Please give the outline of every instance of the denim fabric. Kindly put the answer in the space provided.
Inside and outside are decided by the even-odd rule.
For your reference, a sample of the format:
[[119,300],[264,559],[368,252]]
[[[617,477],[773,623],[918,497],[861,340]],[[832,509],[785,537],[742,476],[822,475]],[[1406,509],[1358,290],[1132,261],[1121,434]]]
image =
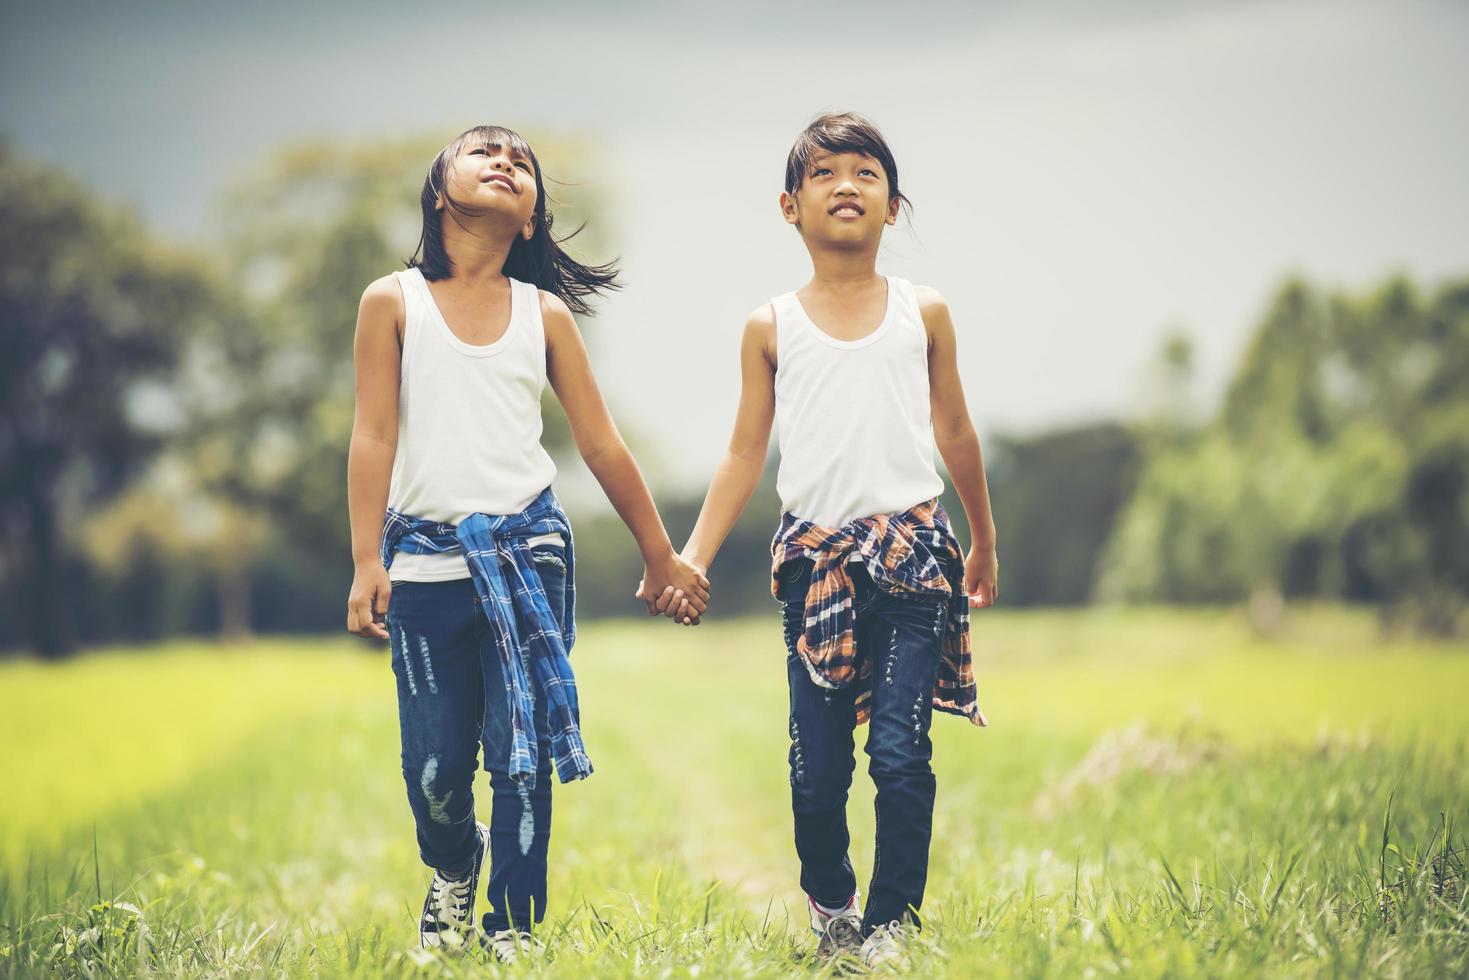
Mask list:
[[[489,905],[482,922],[485,930],[529,929],[545,915],[548,845],[551,826],[551,732],[544,699],[536,699],[534,723],[540,779],[513,780],[508,769],[512,730],[500,649],[470,578],[444,582],[395,584],[387,616],[398,697],[403,772],[422,859],[429,867],[453,871],[469,866],[475,846],[473,780],[482,746],[491,787]],[[564,549],[542,544],[531,550],[534,568],[559,623],[563,621],[563,597],[567,587]],[[522,636],[530,628],[518,623]]]
[[[552,724],[550,743],[562,782],[588,777],[593,771],[580,734],[578,694],[568,655],[575,641],[574,588],[574,549],[569,521],[549,486],[520,513],[511,515],[471,514],[457,526],[387,511],[380,547],[383,565],[390,570],[397,551],[421,554],[463,552],[480,602],[500,652],[511,731],[508,768],[511,778],[534,786],[538,770],[539,741],[533,719],[537,696],[545,703],[540,725]],[[531,539],[550,533],[559,534],[564,542],[565,590],[554,602],[542,591],[532,558]]]
[[[926,883],[935,794],[931,742],[932,698],[948,604],[946,597],[893,595],[875,587],[863,564],[850,567],[854,591],[857,657],[871,660],[870,724],[866,742],[869,773],[876,787],[876,850],[863,923],[864,932],[897,919],[917,924]],[[796,848],[801,864],[801,888],[823,906],[840,907],[855,893],[857,881],[849,858],[846,804],[853,773],[858,689],[834,689],[816,684],[797,650],[814,563],[808,558],[786,562],[779,585],[783,604],[790,702],[790,772]]]

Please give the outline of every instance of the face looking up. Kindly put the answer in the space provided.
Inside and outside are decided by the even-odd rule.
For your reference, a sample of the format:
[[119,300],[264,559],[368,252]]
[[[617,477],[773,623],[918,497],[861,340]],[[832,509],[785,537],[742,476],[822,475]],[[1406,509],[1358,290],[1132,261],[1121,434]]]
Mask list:
[[[534,217],[538,194],[533,161],[527,156],[505,145],[465,145],[452,161],[445,175],[445,191],[462,212],[483,217],[496,216],[519,227],[524,238],[529,239],[534,231]],[[441,213],[447,205],[441,192],[437,206]]]
[[808,170],[794,195],[783,192],[780,199],[782,212],[787,222],[796,225],[806,239],[836,246],[867,244],[879,239],[884,225],[895,224],[900,201],[892,196],[888,179],[880,163],[873,158],[856,152],[818,152],[812,156]]

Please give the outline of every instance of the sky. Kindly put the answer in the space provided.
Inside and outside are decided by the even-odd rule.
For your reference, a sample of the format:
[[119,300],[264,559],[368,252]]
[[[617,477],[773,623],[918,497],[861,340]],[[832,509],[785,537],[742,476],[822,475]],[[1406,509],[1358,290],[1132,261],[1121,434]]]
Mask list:
[[803,247],[776,211],[786,151],[815,112],[850,107],[873,117],[891,141],[914,216],[887,233],[878,269],[938,288],[947,298],[958,328],[961,376],[982,437],[1135,413],[1149,366],[1169,329],[1185,329],[1196,343],[1200,402],[1216,398],[1276,285],[1291,272],[1356,290],[1403,271],[1428,284],[1469,272],[1469,56],[1469,4],[1452,0],[1134,0],[1130,2],[940,3],[555,3],[230,3],[5,4],[0,51],[0,136],[25,153],[60,165],[108,199],[132,204],[165,236],[207,241],[216,195],[288,141],[444,132],[445,139],[479,121],[578,135],[598,149],[566,178],[593,184],[614,202],[607,236],[620,252],[627,285],[587,324],[599,379],[621,422],[651,447],[657,466],[688,485],[706,480],[726,443],[738,393],[737,341],[747,314],[771,296],[799,287],[811,272]]

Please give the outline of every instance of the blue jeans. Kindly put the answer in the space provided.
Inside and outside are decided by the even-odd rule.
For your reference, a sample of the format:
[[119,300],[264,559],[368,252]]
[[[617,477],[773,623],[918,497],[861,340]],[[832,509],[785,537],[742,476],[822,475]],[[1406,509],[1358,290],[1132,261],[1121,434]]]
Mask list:
[[[509,710],[499,654],[470,578],[443,582],[395,582],[387,617],[398,698],[403,772],[422,860],[430,867],[453,872],[470,867],[476,846],[473,783],[481,745],[491,786],[489,905],[481,924],[487,932],[512,928],[528,931],[545,917],[547,854],[551,824],[552,754],[544,702],[537,700],[535,719],[540,761],[534,790],[520,788],[507,776],[510,745]],[[532,552],[551,606],[561,623],[566,580],[563,549],[543,544]]]
[[[849,565],[854,584],[858,658],[871,663],[872,701],[866,748],[870,775],[876,787],[876,851],[863,924],[864,935],[894,920],[916,924],[925,891],[935,795],[930,727],[945,600],[888,595],[875,586],[862,564]],[[856,891],[856,879],[850,859],[846,804],[854,769],[855,687],[835,691],[815,684],[797,650],[813,562],[804,558],[784,565],[781,576],[790,699],[790,776],[796,848],[801,864],[800,887],[822,906],[842,907]]]

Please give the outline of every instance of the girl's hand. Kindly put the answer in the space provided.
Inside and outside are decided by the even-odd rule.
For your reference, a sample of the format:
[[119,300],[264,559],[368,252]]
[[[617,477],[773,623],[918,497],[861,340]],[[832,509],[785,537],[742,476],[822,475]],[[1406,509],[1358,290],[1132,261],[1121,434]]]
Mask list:
[[664,615],[670,618],[677,618],[686,625],[696,625],[706,608],[709,598],[709,583],[703,572],[670,550],[668,556],[659,562],[646,564],[636,597],[645,601],[650,616]]
[[985,545],[976,544],[971,548],[965,560],[964,569],[964,589],[971,608],[982,608],[991,606],[998,597],[998,564],[994,544]]
[[[696,609],[688,597],[679,597],[674,589],[666,589],[662,595],[656,598],[654,605],[656,611],[684,625],[695,626],[701,624],[702,612]],[[696,570],[707,581],[707,566],[682,556],[683,560]]]
[[349,594],[347,624],[348,631],[366,638],[389,639],[385,625],[385,618],[389,603],[392,586],[386,570],[379,562],[357,565]]

